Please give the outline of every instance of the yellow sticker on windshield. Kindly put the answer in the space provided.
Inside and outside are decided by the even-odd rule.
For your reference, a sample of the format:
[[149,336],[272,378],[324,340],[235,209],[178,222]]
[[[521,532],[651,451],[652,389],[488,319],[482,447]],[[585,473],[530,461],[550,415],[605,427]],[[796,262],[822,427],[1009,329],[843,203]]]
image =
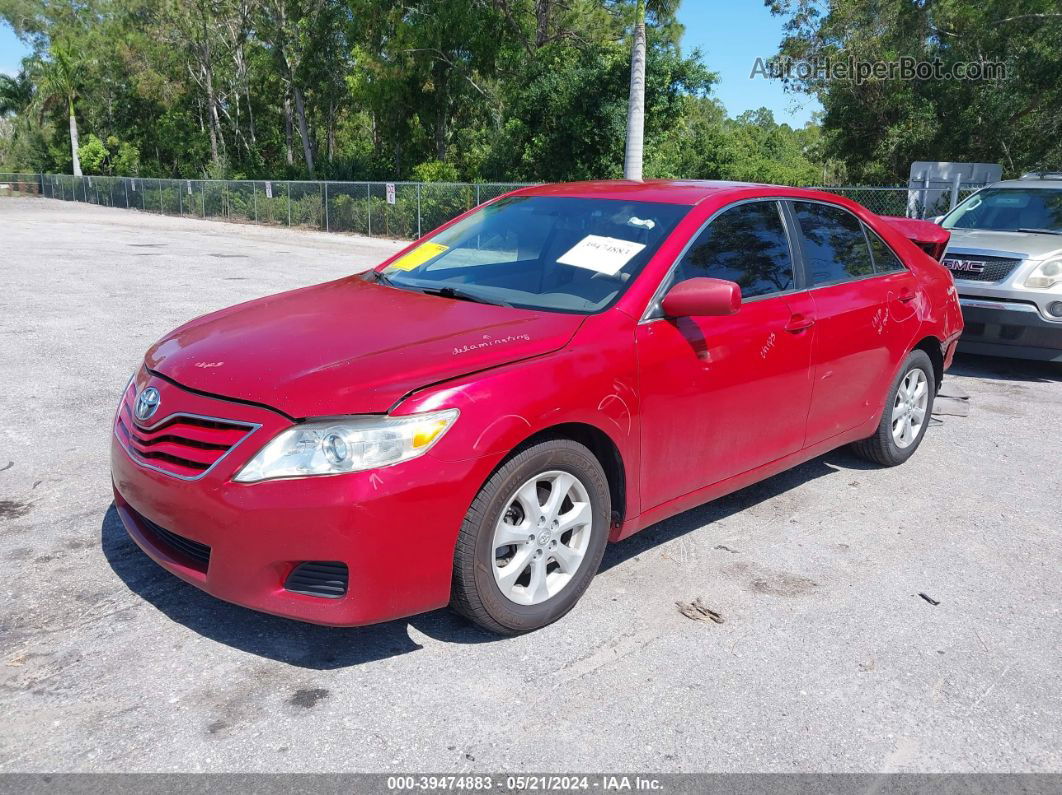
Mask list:
[[411,271],[439,255],[449,248],[445,245],[434,243],[424,243],[407,253],[390,264],[387,269],[395,269],[405,271]]

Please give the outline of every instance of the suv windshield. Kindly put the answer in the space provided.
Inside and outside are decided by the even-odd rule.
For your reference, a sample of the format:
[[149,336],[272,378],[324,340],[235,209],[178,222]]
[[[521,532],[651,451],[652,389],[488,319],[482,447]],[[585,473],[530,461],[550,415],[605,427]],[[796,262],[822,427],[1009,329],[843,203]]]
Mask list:
[[970,196],[942,219],[941,224],[945,229],[979,229],[1009,231],[1023,231],[1062,234],[1062,189],[1024,189],[988,188]]
[[690,208],[684,205],[616,200],[529,196],[517,196],[495,202],[430,238],[387,266],[377,277],[389,285],[468,300],[563,312],[590,313],[603,309],[619,297]]

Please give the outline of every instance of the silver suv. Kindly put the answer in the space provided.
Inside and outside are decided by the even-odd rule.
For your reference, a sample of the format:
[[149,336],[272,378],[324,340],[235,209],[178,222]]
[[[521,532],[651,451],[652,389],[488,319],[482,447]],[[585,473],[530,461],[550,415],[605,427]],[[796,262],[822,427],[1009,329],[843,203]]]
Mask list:
[[1002,181],[982,188],[938,220],[952,235],[942,263],[952,271],[964,313],[965,329],[959,345],[960,351],[1050,361],[1062,361],[1062,174],[1029,174],[1017,180]]

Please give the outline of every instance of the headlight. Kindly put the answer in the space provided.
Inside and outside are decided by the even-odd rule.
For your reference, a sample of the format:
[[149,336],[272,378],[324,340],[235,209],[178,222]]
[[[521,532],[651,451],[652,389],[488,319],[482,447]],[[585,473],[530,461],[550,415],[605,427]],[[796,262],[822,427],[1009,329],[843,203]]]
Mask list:
[[457,408],[405,417],[371,416],[338,418],[333,420],[306,422],[285,430],[263,447],[241,470],[234,479],[239,482],[254,482],[276,478],[339,474],[381,467],[412,459],[426,452],[440,439],[459,415]]
[[1028,276],[1025,282],[1025,287],[1037,289],[1050,289],[1056,285],[1062,284],[1062,260],[1053,260],[1041,264]]

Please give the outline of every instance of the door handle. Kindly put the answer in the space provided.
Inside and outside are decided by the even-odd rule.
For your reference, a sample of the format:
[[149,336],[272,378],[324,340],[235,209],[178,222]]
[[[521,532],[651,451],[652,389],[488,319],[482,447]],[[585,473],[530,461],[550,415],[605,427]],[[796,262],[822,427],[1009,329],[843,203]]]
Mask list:
[[910,303],[915,299],[916,295],[914,291],[910,289],[906,289],[898,296],[898,300],[903,303]]
[[785,327],[786,331],[792,333],[799,333],[809,328],[814,325],[816,319],[812,316],[798,313],[792,315]]

